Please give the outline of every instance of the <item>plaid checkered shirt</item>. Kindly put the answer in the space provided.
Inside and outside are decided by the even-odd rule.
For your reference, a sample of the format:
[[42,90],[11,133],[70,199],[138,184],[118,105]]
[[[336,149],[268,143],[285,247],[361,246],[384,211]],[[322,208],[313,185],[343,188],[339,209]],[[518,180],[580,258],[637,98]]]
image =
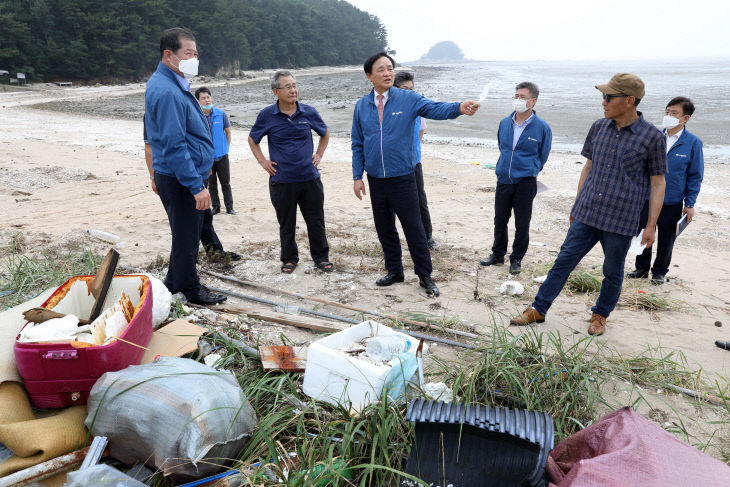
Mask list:
[[590,171],[571,211],[571,216],[582,223],[609,232],[630,236],[638,234],[640,213],[650,189],[650,176],[667,173],[666,137],[639,112],[639,119],[628,126],[618,130],[613,119],[601,119],[594,122],[588,134],[581,154],[592,162]]

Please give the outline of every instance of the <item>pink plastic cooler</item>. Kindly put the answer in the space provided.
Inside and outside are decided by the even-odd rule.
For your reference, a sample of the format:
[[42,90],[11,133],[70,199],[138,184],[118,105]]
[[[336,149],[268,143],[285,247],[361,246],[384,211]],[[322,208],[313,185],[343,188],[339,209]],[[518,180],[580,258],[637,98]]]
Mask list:
[[[106,372],[120,370],[132,365],[138,365],[145,350],[139,347],[147,347],[153,331],[152,322],[152,287],[148,278],[142,275],[115,275],[113,281],[120,279],[141,279],[138,296],[129,296],[133,303],[139,298],[131,321],[118,340],[114,340],[106,345],[96,346],[81,342],[59,343],[24,343],[15,341],[14,348],[17,367],[34,406],[41,408],[60,408],[76,405],[86,404],[90,390],[98,378]],[[82,280],[90,284],[95,276],[74,276],[58,288],[42,306],[52,309],[66,294],[75,281]],[[111,295],[111,291],[105,304],[120,297]],[[140,346],[136,346],[124,342],[130,342]]]

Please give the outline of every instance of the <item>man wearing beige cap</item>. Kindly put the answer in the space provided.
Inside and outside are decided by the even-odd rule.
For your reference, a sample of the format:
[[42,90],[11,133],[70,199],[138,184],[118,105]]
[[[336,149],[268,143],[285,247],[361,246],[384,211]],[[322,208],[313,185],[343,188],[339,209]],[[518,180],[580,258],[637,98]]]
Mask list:
[[600,242],[604,253],[603,273],[604,277],[598,299],[593,307],[588,334],[601,336],[605,330],[606,319],[615,307],[621,292],[625,258],[637,229],[643,204],[649,193],[649,213],[641,244],[649,246],[653,244],[656,224],[664,196],[667,162],[664,135],[653,125],[646,121],[636,108],[645,93],[643,81],[637,76],[629,73],[618,73],[608,83],[595,86],[603,95],[604,118],[593,123],[581,152],[587,159],[579,180],[576,199],[570,214],[570,227],[560,252],[532,304],[520,315],[511,320],[512,325],[524,325],[544,322],[547,311],[564,286],[571,272],[596,243]]

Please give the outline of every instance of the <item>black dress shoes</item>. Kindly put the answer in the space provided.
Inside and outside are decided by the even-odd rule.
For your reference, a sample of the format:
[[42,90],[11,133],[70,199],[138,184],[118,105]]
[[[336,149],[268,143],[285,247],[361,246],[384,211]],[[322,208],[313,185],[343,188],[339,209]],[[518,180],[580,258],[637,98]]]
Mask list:
[[643,270],[637,269],[627,274],[627,278],[635,279],[648,278],[649,273],[648,270]]
[[200,290],[196,296],[187,298],[190,303],[201,305],[211,305],[218,304],[222,302],[226,301],[227,297],[221,294],[213,293],[204,286],[202,286]]
[[382,287],[389,286],[395,283],[400,283],[404,282],[404,273],[397,273],[389,272],[387,275],[382,277],[376,281],[376,285]]
[[430,276],[419,277],[419,285],[426,290],[427,295],[432,295],[437,298],[440,294],[438,287],[435,284]]
[[521,271],[521,260],[517,260],[510,261],[509,273],[515,275],[519,274]]
[[665,274],[653,274],[651,280],[652,284],[659,285],[661,285],[665,283],[667,279]]
[[504,261],[504,256],[500,257],[496,257],[493,253],[488,258],[480,261],[480,264],[483,266],[499,265],[504,264],[505,260]]

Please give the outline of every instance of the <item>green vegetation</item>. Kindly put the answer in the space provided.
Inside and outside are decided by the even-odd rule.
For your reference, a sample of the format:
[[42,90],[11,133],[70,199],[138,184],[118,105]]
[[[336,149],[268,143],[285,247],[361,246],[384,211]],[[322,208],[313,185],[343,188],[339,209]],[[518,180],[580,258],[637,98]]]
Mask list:
[[108,79],[142,79],[154,70],[159,60],[159,36],[164,29],[179,26],[189,28],[196,37],[201,63],[201,74],[215,74],[221,69],[227,70],[355,64],[362,63],[367,56],[386,47],[386,32],[378,18],[360,10],[348,3],[336,0],[216,0],[201,4],[169,0],[0,0],[0,69],[25,72],[29,79],[72,79],[77,80]]

